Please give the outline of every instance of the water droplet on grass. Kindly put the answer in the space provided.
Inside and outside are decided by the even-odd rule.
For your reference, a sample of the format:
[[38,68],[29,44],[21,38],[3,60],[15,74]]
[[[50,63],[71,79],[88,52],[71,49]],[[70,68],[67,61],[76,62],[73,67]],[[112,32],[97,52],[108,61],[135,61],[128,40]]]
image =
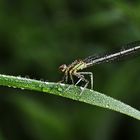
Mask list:
[[46,81],[45,84],[49,84],[50,83]]
[[62,92],[64,90],[60,87],[59,86],[58,91]]
[[110,105],[108,104],[106,104],[106,108],[109,108]]
[[64,86],[66,84],[60,83],[61,86]]

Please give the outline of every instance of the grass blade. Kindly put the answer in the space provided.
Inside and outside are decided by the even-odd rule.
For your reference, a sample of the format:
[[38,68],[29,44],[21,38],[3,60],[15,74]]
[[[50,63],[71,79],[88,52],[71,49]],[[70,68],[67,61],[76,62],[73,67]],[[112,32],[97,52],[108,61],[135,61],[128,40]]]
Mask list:
[[0,85],[5,86],[23,89],[33,90],[43,92],[61,96],[64,97],[79,101],[105,108],[113,110],[132,117],[136,119],[140,120],[140,111],[139,111],[128,105],[124,103],[113,98],[93,90],[85,89],[82,94],[83,95],[80,95],[81,91],[81,88],[76,86],[71,86],[69,90],[67,92],[66,90],[69,85],[56,83],[49,82],[45,82],[37,80],[29,79],[20,77],[5,75],[1,75],[0,73]]

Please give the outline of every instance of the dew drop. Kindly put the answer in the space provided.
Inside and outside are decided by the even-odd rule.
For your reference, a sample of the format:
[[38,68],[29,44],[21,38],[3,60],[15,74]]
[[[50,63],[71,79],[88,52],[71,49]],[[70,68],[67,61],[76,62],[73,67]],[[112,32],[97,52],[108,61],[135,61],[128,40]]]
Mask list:
[[109,108],[110,105],[108,104],[106,104],[106,108]]
[[61,86],[64,86],[66,84],[60,83]]
[[25,78],[29,79],[30,78],[27,74],[25,77]]
[[42,84],[39,84],[40,89],[42,86]]
[[39,80],[43,82],[45,80],[42,78]]
[[58,91],[62,92],[64,90],[60,87],[59,86]]
[[47,80],[46,82],[45,80],[45,84],[48,84]]

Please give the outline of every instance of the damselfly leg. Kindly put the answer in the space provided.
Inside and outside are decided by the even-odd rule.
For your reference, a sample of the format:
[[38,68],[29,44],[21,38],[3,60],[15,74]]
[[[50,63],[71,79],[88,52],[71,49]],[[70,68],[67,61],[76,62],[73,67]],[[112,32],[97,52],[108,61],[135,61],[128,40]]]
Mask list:
[[[89,75],[90,79],[91,89],[93,89],[93,73],[91,72],[78,72],[78,74],[83,75]],[[86,79],[85,78],[85,80],[86,80]]]
[[[72,74],[74,73],[70,73],[70,78],[72,82],[73,85],[77,86],[81,81],[85,82],[84,86],[83,87],[82,92],[79,94],[81,95],[85,88],[87,88],[87,87],[89,83],[89,82],[85,77],[84,75],[88,75],[90,77],[91,89],[93,89],[93,76],[92,72],[78,72],[76,73]],[[77,77],[78,79],[79,80],[75,83],[74,84],[73,76]],[[70,85],[65,91],[69,90],[72,85]]]

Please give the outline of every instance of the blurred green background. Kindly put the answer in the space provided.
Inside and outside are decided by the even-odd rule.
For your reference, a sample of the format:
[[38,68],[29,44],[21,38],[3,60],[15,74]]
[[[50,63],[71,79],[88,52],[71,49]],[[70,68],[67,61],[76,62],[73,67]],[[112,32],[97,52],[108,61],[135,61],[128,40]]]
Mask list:
[[[90,55],[118,50],[122,45],[136,40],[140,40],[140,1],[138,0],[133,1],[127,0],[123,1],[119,0],[105,0],[107,1],[100,0],[96,1],[92,0],[21,0],[0,0],[0,73],[4,74],[27,77],[45,81],[52,81],[56,82],[61,80],[62,74],[58,69],[59,65],[64,63],[68,64],[78,58],[84,58]],[[76,139],[85,140],[140,140],[140,122],[127,116],[108,110],[75,101],[52,95],[31,91],[16,89],[5,87],[0,87],[0,140],[78,140]],[[120,100],[140,110],[140,57],[136,57],[125,61],[120,61],[108,64],[100,64],[87,70],[94,72],[94,89],[98,91]]]

